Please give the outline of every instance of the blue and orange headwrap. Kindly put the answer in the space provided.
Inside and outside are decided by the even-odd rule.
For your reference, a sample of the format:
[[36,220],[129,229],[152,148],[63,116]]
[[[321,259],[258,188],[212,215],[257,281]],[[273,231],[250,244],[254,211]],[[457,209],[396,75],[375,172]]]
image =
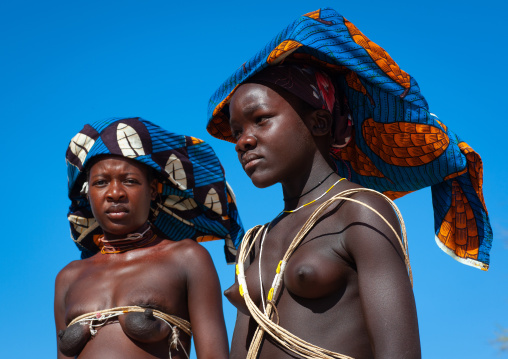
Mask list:
[[[335,159],[339,174],[363,186],[377,190],[394,199],[431,185],[434,209],[436,243],[447,253],[460,262],[486,270],[489,265],[489,257],[493,236],[482,192],[483,178],[482,161],[477,153],[431,113],[415,79],[401,69],[383,49],[371,41],[350,22],[332,9],[326,8],[303,15],[275,36],[265,47],[233,73],[212,96],[209,102],[207,131],[215,137],[235,143],[229,127],[229,101],[238,86],[257,77],[265,77],[278,65],[309,65],[328,74],[337,91],[342,92],[353,123],[351,138],[345,136],[344,141],[331,148],[330,153]],[[348,121],[335,123],[337,133],[350,127]],[[324,90],[322,94],[331,99],[331,92]]]
[[219,239],[225,239],[225,251],[227,263],[234,262],[236,250],[243,236],[244,232],[236,206],[234,194],[225,179],[224,171],[212,148],[201,140],[193,137],[171,133],[148,121],[138,118],[102,120],[86,126],[71,140],[66,153],[66,160],[68,172],[68,192],[71,202],[68,215],[73,240],[82,252],[82,258],[88,257],[99,251],[97,240],[102,231],[92,214],[89,202],[82,190],[87,184],[86,172],[87,164],[94,157],[107,154],[125,157],[136,160],[153,169],[158,175],[158,199],[152,202],[150,219],[151,223],[171,239],[176,241],[189,238],[200,242]]

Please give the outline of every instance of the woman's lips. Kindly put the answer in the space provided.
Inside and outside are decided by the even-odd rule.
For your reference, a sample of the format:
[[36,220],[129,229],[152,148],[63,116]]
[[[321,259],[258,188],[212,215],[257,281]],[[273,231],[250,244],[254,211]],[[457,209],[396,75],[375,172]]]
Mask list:
[[111,206],[106,212],[106,214],[109,218],[114,219],[121,219],[128,215],[128,209],[124,206]]
[[254,154],[246,154],[242,157],[243,167],[245,171],[255,166],[261,159],[262,158]]
[[259,158],[255,158],[257,159],[252,159],[254,160],[249,161],[245,164],[244,169],[246,171],[251,168],[255,166],[260,160]]
[[119,212],[107,212],[107,216],[112,219],[121,219],[125,217],[129,213],[121,211]]

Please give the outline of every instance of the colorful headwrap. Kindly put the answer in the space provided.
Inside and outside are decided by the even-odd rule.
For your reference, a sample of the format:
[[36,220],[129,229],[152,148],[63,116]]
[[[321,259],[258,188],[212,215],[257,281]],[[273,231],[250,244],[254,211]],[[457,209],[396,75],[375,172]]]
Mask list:
[[[265,77],[265,69],[270,69],[279,64],[306,64],[327,72],[337,87],[345,96],[353,125],[352,137],[348,142],[346,136],[342,150],[339,143],[329,151],[337,164],[339,174],[358,184],[377,190],[394,199],[431,185],[434,209],[436,242],[446,253],[461,262],[487,271],[489,264],[489,254],[492,243],[492,231],[482,193],[483,175],[482,163],[479,155],[431,113],[415,79],[401,69],[383,49],[371,41],[352,24],[332,9],[326,8],[303,15],[283,30],[257,54],[243,65],[219,87],[209,101],[207,129],[212,136],[235,143],[229,127],[229,100],[238,86],[260,76]],[[336,130],[342,125],[344,130],[348,128],[347,122],[338,122]]]
[[97,239],[103,233],[92,215],[90,205],[85,195],[87,163],[97,155],[117,155],[136,160],[152,168],[158,175],[158,199],[152,201],[150,219],[151,223],[171,239],[176,241],[188,238],[201,242],[219,239],[225,239],[225,251],[227,263],[234,262],[236,250],[244,234],[243,229],[236,206],[234,194],[225,180],[224,172],[219,160],[210,146],[199,139],[169,132],[150,122],[139,118],[102,120],[84,127],[71,141],[66,153],[66,159],[68,174],[68,194],[71,201],[68,216],[73,240],[82,252],[82,258],[88,257],[99,251]]

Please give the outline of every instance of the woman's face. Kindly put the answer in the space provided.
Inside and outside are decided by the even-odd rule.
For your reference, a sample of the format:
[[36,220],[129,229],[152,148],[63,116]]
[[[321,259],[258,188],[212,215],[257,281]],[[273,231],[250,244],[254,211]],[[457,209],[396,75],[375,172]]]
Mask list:
[[93,214],[104,233],[110,236],[122,236],[134,232],[144,224],[148,218],[151,200],[155,199],[156,193],[156,180],[149,182],[147,168],[133,160],[121,157],[111,156],[100,160],[91,167],[89,175],[89,200]]
[[284,182],[294,176],[302,173],[312,157],[309,152],[314,144],[308,128],[298,113],[282,95],[270,88],[260,84],[249,83],[240,86],[231,98],[230,107],[230,125],[232,133],[237,141],[235,148],[243,168],[255,186],[263,188],[279,182]]

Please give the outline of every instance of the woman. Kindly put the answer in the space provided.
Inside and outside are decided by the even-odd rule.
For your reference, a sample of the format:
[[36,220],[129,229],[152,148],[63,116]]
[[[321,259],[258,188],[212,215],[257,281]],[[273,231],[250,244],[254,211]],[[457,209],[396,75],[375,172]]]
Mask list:
[[395,206],[373,188],[393,199],[432,184],[436,207],[437,237],[442,247],[462,262],[487,269],[491,232],[481,193],[481,163],[477,154],[431,115],[414,79],[401,70],[380,47],[371,42],[348,21],[331,9],[324,9],[304,15],[281,32],[259,53],[247,62],[220,87],[210,101],[208,130],[213,136],[233,142],[244,170],[258,188],[282,183],[284,210],[266,226],[253,228],[245,237],[238,256],[237,282],[224,294],[239,309],[231,350],[231,358],[421,358],[416,310],[411,285],[407,246],[399,235],[404,223],[396,215]]
[[98,358],[187,358],[190,350],[191,335],[193,334],[197,358],[228,358],[228,346],[218,278],[209,253],[195,241],[226,238],[226,251],[233,250],[243,232],[232,194],[225,181],[222,168],[212,149],[199,139],[170,133],[147,121],[137,118],[101,121],[87,126],[72,139],[66,156],[69,176],[69,196],[72,202],[68,216],[74,241],[82,251],[83,260],[71,262],[56,276],[55,317],[59,350],[58,357]]

